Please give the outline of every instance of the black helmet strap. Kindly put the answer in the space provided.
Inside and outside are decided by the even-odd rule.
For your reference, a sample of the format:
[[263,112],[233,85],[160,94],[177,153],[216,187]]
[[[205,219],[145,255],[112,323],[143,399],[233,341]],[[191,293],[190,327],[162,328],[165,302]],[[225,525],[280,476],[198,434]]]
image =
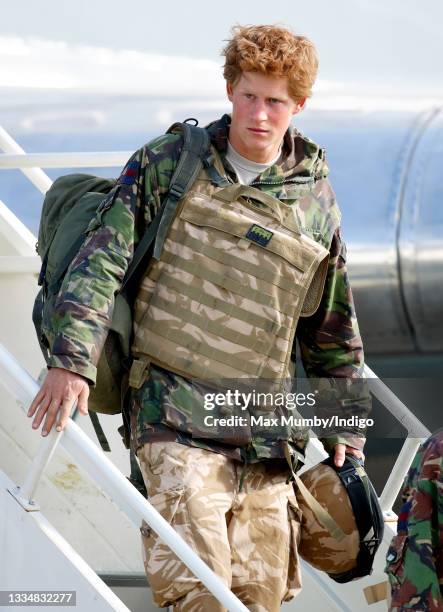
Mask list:
[[369,479],[358,461],[347,456],[342,468],[337,468],[334,464],[332,458],[326,459],[323,463],[333,467],[347,491],[353,511],[360,538],[360,547],[355,568],[340,574],[329,574],[336,582],[343,583],[371,574],[374,556],[383,537],[384,523],[382,514],[375,491]]

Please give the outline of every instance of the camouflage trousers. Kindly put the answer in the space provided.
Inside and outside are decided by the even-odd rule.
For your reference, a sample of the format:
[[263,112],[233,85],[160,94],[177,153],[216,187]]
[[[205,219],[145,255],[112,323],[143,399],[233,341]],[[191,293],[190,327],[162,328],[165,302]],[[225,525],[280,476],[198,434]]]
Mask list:
[[[300,512],[291,484],[285,484],[289,473],[286,465],[279,460],[250,464],[246,467],[223,455],[173,442],[151,442],[137,451],[150,502],[181,536],[252,612],[272,612],[280,609],[281,602],[292,599],[302,588],[297,550],[299,538]],[[184,612],[220,612],[225,609],[144,521],[141,529],[145,570],[151,587],[155,603],[161,607],[174,605],[174,610]]]

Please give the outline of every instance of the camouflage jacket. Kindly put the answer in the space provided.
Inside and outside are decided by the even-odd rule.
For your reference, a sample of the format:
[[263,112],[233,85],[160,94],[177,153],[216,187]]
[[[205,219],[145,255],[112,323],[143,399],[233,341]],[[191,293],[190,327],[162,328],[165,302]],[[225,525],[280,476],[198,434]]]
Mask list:
[[391,585],[392,598],[389,610],[393,612],[400,612],[408,610],[417,610],[429,612],[438,612],[443,610],[443,429],[428,439],[418,452],[408,473],[403,491],[403,502],[398,519],[398,533],[394,538],[388,551],[386,571]]
[[[57,302],[50,365],[79,373],[94,384],[98,358],[105,339],[112,313],[114,293],[118,290],[139,239],[157,212],[168,190],[170,179],[180,156],[183,140],[179,134],[167,134],[156,139],[136,152],[127,163],[114,188],[104,200],[96,219],[91,222],[85,242],[68,270]],[[363,368],[363,352],[346,265],[346,250],[340,234],[338,207],[327,177],[328,171],[323,150],[291,127],[285,135],[280,159],[253,181],[252,185],[299,207],[297,213],[303,230],[330,250],[329,270],[321,304],[314,316],[300,320],[297,330],[303,364],[308,376],[359,378]],[[180,431],[179,422],[182,405],[191,399],[183,397],[183,388],[191,389],[181,377],[151,365],[150,375],[140,389],[133,393],[130,419],[132,442],[135,448],[150,440],[176,440],[252,461],[281,454],[279,450],[271,450],[265,439],[256,439],[245,449],[193,438]],[[211,143],[218,150],[229,176],[235,181],[235,173],[225,158],[230,118],[226,115],[208,127]],[[367,414],[369,400],[367,396],[343,408],[343,416]],[[351,427],[346,432],[349,443],[356,447],[363,447],[361,428]],[[326,445],[330,447],[340,441],[346,441],[342,433],[329,431]],[[306,440],[306,433],[298,431],[293,433],[302,449]],[[172,425],[177,414],[177,428]]]

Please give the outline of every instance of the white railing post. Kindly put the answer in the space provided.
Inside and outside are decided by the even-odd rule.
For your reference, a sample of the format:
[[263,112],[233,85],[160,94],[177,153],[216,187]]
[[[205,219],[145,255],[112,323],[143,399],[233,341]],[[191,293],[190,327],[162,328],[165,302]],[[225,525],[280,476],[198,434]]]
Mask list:
[[387,481],[380,496],[380,503],[382,510],[386,513],[391,513],[393,505],[401,489],[405,477],[420,445],[426,438],[430,436],[430,432],[405,405],[368,366],[365,366],[364,374],[368,381],[368,385],[370,390],[401,424],[407,431],[407,437],[398,456]]
[[[74,459],[97,484],[132,521],[138,529],[142,518],[149,524],[165,543],[189,568],[193,573],[226,608],[234,612],[249,612],[246,608],[215,573],[211,570],[178,534],[173,528],[129,482],[118,469],[87,436],[71,418],[61,434],[55,432],[48,436],[47,445],[42,445],[39,459],[26,480],[28,488],[35,489],[42,470],[52,455],[58,440]],[[0,343],[0,381],[25,410],[38,390],[38,385]]]
[[55,425],[46,438],[42,438],[39,449],[31,464],[30,468],[22,485],[17,487],[13,492],[14,496],[18,499],[23,507],[28,510],[38,510],[40,509],[34,498],[38,486],[42,476],[54,453],[63,433],[64,432],[56,432]]
[[[52,181],[48,175],[39,168],[23,169],[21,170],[29,180],[44,194],[48,191],[52,184]],[[0,148],[6,153],[14,154],[22,156],[27,154],[4,129],[0,125]]]
[[383,512],[390,512],[395,501],[401,489],[405,476],[408,471],[418,449],[423,439],[407,438],[404,443],[386,483],[380,496],[379,501]]
[[[12,396],[16,398],[24,411],[26,411],[32,399],[38,391],[39,387],[31,376],[23,369],[15,358],[8,352],[4,346],[0,343],[0,382]],[[29,510],[37,510],[38,508],[33,498],[44,470],[51,459],[63,433],[53,429],[46,438],[42,438],[38,452],[33,461],[22,486],[18,487],[14,492],[15,496],[25,508]],[[31,426],[31,420],[28,425]]]
[[368,381],[368,385],[370,390],[401,424],[411,436],[418,438],[429,438],[430,432],[419,420],[381,379],[366,365],[364,371],[365,376]]
[[124,165],[133,153],[129,151],[124,152],[114,151],[108,152],[79,152],[57,153],[29,153],[25,155],[19,154],[6,154],[0,155],[0,169],[10,169],[17,168],[21,169],[30,168],[57,168],[116,167],[120,167]]

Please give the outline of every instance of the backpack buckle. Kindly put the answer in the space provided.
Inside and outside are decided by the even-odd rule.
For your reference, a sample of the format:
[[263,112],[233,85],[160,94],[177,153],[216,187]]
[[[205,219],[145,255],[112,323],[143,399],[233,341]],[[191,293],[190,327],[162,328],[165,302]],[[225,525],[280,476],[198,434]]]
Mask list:
[[172,196],[174,198],[178,200],[182,197],[184,192],[183,188],[175,184],[170,187],[169,191],[168,196]]

